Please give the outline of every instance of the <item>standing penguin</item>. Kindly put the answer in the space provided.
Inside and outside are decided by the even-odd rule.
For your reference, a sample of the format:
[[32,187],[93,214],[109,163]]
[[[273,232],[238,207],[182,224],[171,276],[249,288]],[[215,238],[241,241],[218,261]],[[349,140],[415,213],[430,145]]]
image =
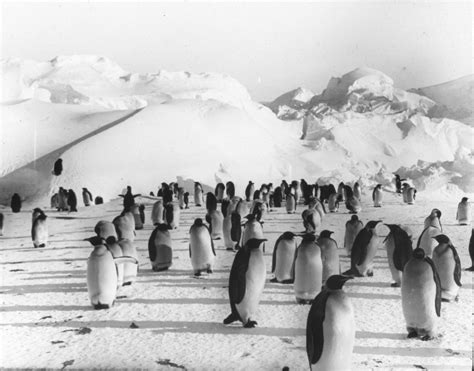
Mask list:
[[328,208],[329,212],[337,212],[339,208],[339,205],[342,200],[342,196],[340,194],[336,193],[333,193],[329,196],[328,201]]
[[117,234],[115,226],[112,222],[102,220],[97,223],[94,230],[98,237],[102,238],[105,241],[107,238],[111,236],[117,239]]
[[396,193],[398,193],[398,194],[402,193],[402,181],[404,181],[407,179],[401,179],[399,175],[397,174],[395,174],[395,179]]
[[413,205],[415,201],[416,197],[417,190],[413,187],[408,187],[406,191],[406,201],[409,205]]
[[227,199],[223,199],[221,205],[221,209],[224,219],[223,218],[222,230],[224,242],[224,246],[226,247],[226,250],[230,250],[233,251],[234,249],[234,242],[232,241],[231,234],[232,222],[231,218],[230,205],[230,201]]
[[[138,272],[138,265],[134,262],[125,262],[123,265],[123,286],[131,285],[136,279]],[[130,240],[126,239],[121,239],[118,243],[122,251],[123,256],[127,256],[135,258],[138,263],[138,254],[136,248]]]
[[443,234],[441,234],[433,238],[440,244],[433,249],[433,255],[432,259],[438,273],[440,279],[441,291],[441,297],[443,301],[447,301],[449,302],[455,300],[457,301],[459,289],[462,286],[461,281],[461,263],[456,249],[448,237]]
[[251,181],[250,180],[245,190],[245,194],[246,200],[247,202],[251,201],[251,196],[254,195],[255,187],[253,182]]
[[128,239],[133,242],[135,238],[135,222],[133,214],[129,211],[127,212],[122,212],[120,215],[113,219],[113,223],[115,227],[117,234],[118,240],[123,239]]
[[131,206],[133,206],[135,203],[135,198],[139,196],[141,196],[141,194],[132,194],[132,190],[131,186],[127,186],[127,190],[126,190],[125,194],[121,194],[117,196],[124,198],[123,199],[123,203],[124,211],[126,212],[130,210]]
[[[108,249],[111,253],[114,259],[119,258],[123,256],[123,253],[121,248],[115,237],[108,237],[105,242]],[[117,289],[123,285],[124,281],[124,265],[122,264],[117,266]]]
[[94,309],[107,309],[111,307],[115,301],[118,285],[117,266],[126,262],[138,263],[135,258],[123,256],[119,258],[114,258],[111,252],[105,244],[103,239],[97,236],[86,239],[95,247],[87,260],[87,286],[89,297]]
[[20,197],[18,193],[14,193],[11,199],[11,208],[13,213],[17,213],[20,212],[22,204],[22,202]]
[[235,186],[233,182],[232,181],[228,181],[226,184],[226,189],[225,189],[227,197],[230,199],[233,199],[231,198],[235,197]]
[[[47,217],[42,210],[37,208],[33,213],[33,220],[31,233],[32,237],[33,244],[35,248],[41,247],[45,247],[48,242],[48,226],[46,221]],[[36,211],[36,216],[35,214]]]
[[164,216],[165,222],[169,225],[170,229],[176,229],[179,227],[180,221],[180,216],[181,214],[179,206],[177,202],[170,202],[165,205],[164,210]]
[[223,324],[229,324],[238,320],[242,322],[244,327],[249,328],[254,328],[258,323],[252,319],[258,308],[259,301],[264,288],[266,272],[265,262],[262,250],[259,248],[266,239],[250,239],[236,254],[231,269],[229,277],[229,296],[231,309],[231,313],[228,317],[224,319]]
[[224,237],[223,236],[223,231],[224,217],[221,211],[216,209],[206,214],[206,220],[209,224],[210,226],[211,238],[214,240],[219,240]]
[[63,168],[62,161],[64,161],[60,158],[56,160],[54,164],[52,174],[56,176],[62,175],[61,174],[63,170]]
[[224,200],[225,185],[222,183],[218,183],[215,188],[215,195],[218,202],[222,202],[223,198]]
[[273,250],[272,261],[272,273],[274,273],[274,278],[269,281],[271,282],[277,282],[285,284],[293,283],[293,273],[292,271],[295,258],[296,249],[297,247],[296,236],[293,232],[287,231],[280,236],[275,243],[275,246]]
[[273,202],[273,206],[277,208],[281,207],[283,198],[282,188],[280,187],[276,187],[273,193],[273,198],[272,196]]
[[189,231],[190,235],[189,252],[194,273],[196,277],[200,276],[202,271],[206,271],[208,273],[212,273],[212,266],[213,266],[216,254],[214,249],[214,245],[208,228],[200,218],[196,218]]
[[442,233],[441,216],[442,214],[440,210],[435,208],[431,212],[425,219],[424,224],[424,228],[428,228],[426,227],[431,226],[438,228]]
[[203,190],[201,185],[199,182],[195,182],[194,185],[194,202],[195,206],[200,207],[203,203]]
[[323,230],[318,237],[317,242],[321,249],[321,256],[323,269],[322,278],[323,284],[331,276],[340,274],[340,265],[337,242],[330,237],[334,232],[327,230]]
[[95,196],[94,203],[95,205],[99,205],[104,203],[103,198],[101,196],[97,196],[96,198]]
[[185,209],[184,195],[185,191],[183,187],[179,187],[178,192],[178,202],[180,209]]
[[391,230],[384,241],[387,251],[388,264],[389,266],[393,281],[390,287],[400,287],[402,273],[405,265],[411,257],[413,252],[412,241],[407,232],[398,225],[394,224],[385,224]]
[[345,194],[345,184],[342,182],[340,182],[338,186],[337,193],[343,198],[340,200],[344,200],[346,199]]
[[361,188],[359,183],[357,182],[356,181],[353,187],[353,193],[354,197],[360,201],[361,201]]
[[381,184],[377,184],[377,185],[374,189],[372,194],[372,198],[374,203],[374,207],[380,207],[382,206],[383,196],[382,186]]
[[172,241],[168,225],[164,223],[160,224],[157,224],[149,239],[148,244],[149,259],[150,259],[153,271],[159,272],[160,271],[168,270],[172,263]]
[[417,248],[413,252],[413,256],[406,264],[403,271],[401,288],[402,306],[408,333],[408,338],[420,336],[422,340],[431,340],[435,335],[435,329],[441,309],[441,288],[439,276],[432,260],[426,256],[423,249]]
[[460,225],[469,225],[471,222],[471,206],[469,202],[467,197],[463,197],[461,201],[458,205],[456,216],[456,219]]
[[358,234],[355,239],[351,252],[351,268],[342,274],[347,275],[354,275],[359,277],[366,276],[373,277],[373,260],[381,243],[381,239],[376,232],[376,228],[380,221],[369,221],[363,229]]
[[433,238],[440,234],[441,234],[441,230],[436,227],[434,227],[430,225],[423,230],[418,240],[417,244],[417,248],[420,248],[424,250],[426,256],[431,258],[433,250],[436,246],[436,242]]
[[305,234],[296,252],[294,268],[294,289],[296,301],[299,304],[307,304],[311,303],[317,294],[321,291],[322,283],[322,269],[321,248],[316,242],[316,236],[313,234]]
[[344,370],[351,370],[351,360],[355,338],[355,323],[353,307],[350,299],[342,289],[343,286],[347,280],[352,279],[352,276],[334,275],[329,277],[322,292],[317,295],[313,302],[308,315],[306,329],[306,349],[311,371]]
[[91,193],[87,188],[83,187],[82,190],[82,196],[84,204],[86,207],[90,206],[90,205],[93,201],[93,197]]
[[408,202],[408,190],[410,187],[411,186],[407,183],[403,183],[401,190],[403,202],[406,203]]
[[[244,225],[244,229],[242,235],[242,241],[241,246],[245,245],[250,239],[257,239],[262,240],[264,239],[263,228],[262,222],[258,221],[252,213],[246,216],[247,221]],[[263,244],[263,252],[265,252],[265,244]]]
[[303,225],[305,229],[305,233],[316,233],[316,232],[320,227],[322,223],[321,217],[319,213],[318,213],[316,209],[305,209],[302,213]]
[[348,255],[350,256],[351,254],[352,247],[355,239],[359,232],[363,229],[364,225],[363,225],[362,221],[360,221],[357,215],[352,215],[351,219],[350,220],[346,222],[345,226],[344,247],[346,250]]
[[[235,211],[231,213],[231,227],[230,232],[231,240],[233,241],[234,245],[235,246],[231,249],[234,250],[238,250],[240,247],[240,242],[242,234],[241,215],[237,212]],[[231,250],[228,247],[227,250]]]
[[344,189],[345,189],[346,200],[345,203],[347,210],[351,213],[356,213],[360,212],[362,208],[359,200],[354,194],[351,187],[346,185]]
[[139,230],[143,229],[143,224],[140,211],[140,206],[144,206],[143,205],[139,205],[135,203],[135,204],[130,207],[130,212],[132,213],[134,220],[134,226],[135,230]]
[[69,207],[69,211],[72,212],[77,212],[77,198],[75,192],[71,189],[69,189],[67,195],[67,203]]
[[469,246],[468,248],[471,261],[471,267],[464,269],[467,271],[474,271],[474,227],[471,231],[471,236],[469,242]]
[[162,224],[164,221],[164,208],[162,199],[158,199],[153,205],[151,213],[151,218],[153,225]]
[[288,193],[286,196],[286,210],[288,214],[294,214],[296,211],[297,203],[295,195],[292,193]]

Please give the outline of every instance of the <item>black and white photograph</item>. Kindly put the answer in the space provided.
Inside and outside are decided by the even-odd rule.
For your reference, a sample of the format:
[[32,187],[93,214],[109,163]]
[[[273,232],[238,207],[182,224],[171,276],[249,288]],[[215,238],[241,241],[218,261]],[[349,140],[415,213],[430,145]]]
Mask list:
[[474,196],[473,2],[428,0],[276,1],[7,1],[0,1],[0,82],[0,368],[23,370],[256,370],[261,371],[430,370],[472,371],[474,238],[471,203]]

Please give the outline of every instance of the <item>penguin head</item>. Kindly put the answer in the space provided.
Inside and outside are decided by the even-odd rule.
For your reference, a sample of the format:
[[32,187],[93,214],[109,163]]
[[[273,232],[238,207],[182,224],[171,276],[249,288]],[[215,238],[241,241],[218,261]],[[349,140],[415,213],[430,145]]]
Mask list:
[[435,216],[439,218],[437,219],[441,218],[442,213],[441,212],[439,209],[436,208],[431,211],[431,216],[435,217]]
[[358,216],[356,215],[352,215],[351,217],[351,221],[354,222],[359,220]]
[[331,275],[327,280],[325,286],[326,284],[327,289],[332,290],[341,290],[346,281],[353,278],[352,276],[338,275]]
[[167,231],[171,228],[170,227],[168,224],[164,223],[160,223],[156,224],[156,230],[160,231],[162,232]]
[[369,229],[374,229],[377,225],[378,224],[382,222],[380,221],[369,221],[368,223],[367,221],[366,228]]
[[105,243],[108,245],[111,245],[117,243],[117,240],[115,236],[110,236],[105,239]]
[[450,241],[449,237],[443,234],[441,234],[431,238],[435,239],[439,244],[449,244],[450,242]]
[[36,208],[33,210],[33,214],[37,213],[42,214],[43,214],[45,213],[41,210],[43,209],[37,208]]
[[324,230],[320,233],[319,238],[331,238],[331,234],[335,233],[333,231],[325,230]]
[[416,259],[423,259],[425,256],[425,251],[421,248],[416,248],[413,252],[413,257]]
[[252,238],[247,241],[246,246],[249,249],[256,249],[260,247],[261,243],[267,241],[267,239],[262,239]]
[[290,231],[286,231],[288,232],[284,232],[281,236],[282,239],[287,240],[293,239],[296,235],[292,232]]
[[84,241],[88,241],[94,246],[98,246],[103,244],[104,240],[102,237],[97,236],[94,236],[84,239]]
[[461,202],[466,203],[468,201],[468,197],[463,197],[461,201]]
[[203,225],[203,220],[200,218],[196,218],[193,225],[195,226],[199,226],[198,227]]
[[307,242],[313,242],[317,239],[316,238],[315,234],[311,233],[305,233],[302,237],[302,241]]

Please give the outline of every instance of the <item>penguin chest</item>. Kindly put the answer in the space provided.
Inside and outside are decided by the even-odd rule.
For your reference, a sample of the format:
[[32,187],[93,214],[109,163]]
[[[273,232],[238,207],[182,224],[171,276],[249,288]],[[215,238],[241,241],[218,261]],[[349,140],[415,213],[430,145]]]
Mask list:
[[322,265],[323,269],[322,278],[323,282],[332,275],[339,274],[340,272],[339,257],[338,253],[337,248],[330,240],[329,242],[321,245],[321,253]]
[[322,281],[322,263],[321,256],[319,252],[319,247],[316,247],[309,251],[298,251],[298,255],[295,264],[295,275],[294,288],[296,297],[301,299],[312,300],[321,291]]
[[217,210],[216,210],[211,213],[212,237],[215,238],[220,238],[223,232],[223,216],[221,212]]
[[275,276],[278,281],[288,280],[292,278],[292,273],[291,273],[294,257],[296,247],[294,242],[290,241],[282,241],[279,245],[276,253],[275,272]]
[[213,264],[214,260],[214,255],[212,251],[212,245],[211,238],[206,228],[203,227],[198,229],[191,233],[190,243],[191,255],[191,259],[192,265],[194,270],[201,269],[208,269]]
[[328,370],[350,370],[353,349],[355,338],[355,323],[353,309],[350,300],[343,291],[331,293],[327,300],[325,310],[325,318],[323,322],[323,348],[321,356],[317,363],[310,368],[319,371]]
[[168,267],[172,264],[172,243],[170,233],[158,231],[155,238],[154,243],[156,253],[155,260],[152,265],[158,267],[156,268]]
[[261,224],[258,222],[253,222],[248,224],[247,224],[243,232],[242,242],[243,246],[249,239],[255,238],[262,239],[264,238],[263,234],[263,230]]
[[266,269],[262,251],[259,248],[251,252],[247,271],[245,276],[246,284],[245,293],[242,301],[238,304],[236,304],[236,308],[244,324],[250,320],[256,312],[264,287],[266,275]]
[[231,237],[231,230],[232,226],[231,217],[230,215],[224,218],[223,223],[222,230],[223,228],[224,243],[226,248],[233,248],[234,244]]
[[43,221],[37,220],[34,228],[33,238],[35,245],[46,244],[48,239],[48,228],[46,222],[47,221]]
[[117,271],[111,253],[104,247],[98,247],[92,252],[87,263],[87,284],[89,297],[93,305],[100,303],[112,305],[112,304],[115,299],[117,287]]

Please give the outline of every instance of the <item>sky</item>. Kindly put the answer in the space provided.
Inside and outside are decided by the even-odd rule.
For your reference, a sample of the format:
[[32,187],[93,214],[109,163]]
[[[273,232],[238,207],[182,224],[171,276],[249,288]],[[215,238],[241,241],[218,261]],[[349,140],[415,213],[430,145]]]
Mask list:
[[366,66],[380,70],[393,78],[397,87],[407,88],[428,86],[448,81],[472,73],[472,2],[409,1],[377,1],[295,2],[99,2],[1,2],[1,58],[17,57],[42,61],[49,60],[59,55],[86,54],[106,56],[130,72],[157,72],[161,70],[199,72],[214,72],[228,74],[240,81],[256,101],[269,101],[286,92],[300,86],[310,89],[315,93],[321,93],[332,76],[338,77],[358,67]]

